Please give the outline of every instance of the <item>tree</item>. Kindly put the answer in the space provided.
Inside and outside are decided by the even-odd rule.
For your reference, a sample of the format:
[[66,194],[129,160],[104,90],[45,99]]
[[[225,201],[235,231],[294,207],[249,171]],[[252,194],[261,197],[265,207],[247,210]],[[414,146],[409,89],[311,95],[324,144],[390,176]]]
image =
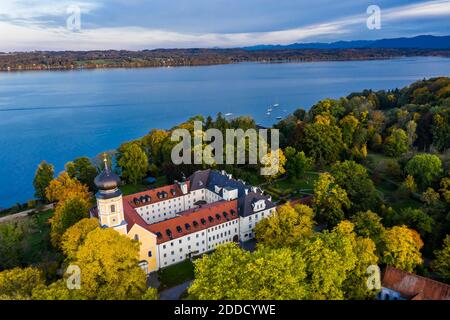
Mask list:
[[332,226],[336,225],[345,218],[344,209],[349,208],[351,204],[346,191],[336,184],[334,177],[328,173],[321,173],[314,186],[314,199],[313,201],[315,210],[317,215],[322,221],[327,223]]
[[407,128],[408,144],[409,148],[411,148],[412,147],[414,142],[417,138],[416,132],[417,128],[417,123],[413,120],[409,121],[407,124],[406,130]]
[[359,237],[369,238],[373,240],[377,248],[377,252],[381,255],[384,243],[385,229],[381,221],[383,219],[378,215],[370,210],[365,212],[358,212],[351,218],[351,222],[354,224],[355,232]]
[[431,233],[433,229],[434,223],[434,219],[420,209],[409,208],[405,208],[400,211],[399,219],[397,219],[397,223],[404,224],[413,229],[418,231],[423,238],[427,234]]
[[35,300],[74,300],[79,299],[75,291],[69,290],[66,283],[66,279],[60,279],[48,285],[42,284],[35,287],[32,292],[32,299]]
[[147,154],[149,159],[150,159],[157,164],[162,164],[163,158],[162,149],[165,142],[169,136],[169,132],[164,130],[160,130],[154,129],[148,134],[142,138],[142,145]]
[[444,240],[442,249],[434,251],[435,256],[435,260],[431,262],[431,266],[433,270],[445,279],[450,279],[450,235],[447,235]]
[[385,239],[386,250],[383,253],[382,261],[387,264],[408,272],[413,272],[416,266],[422,265],[423,262],[420,250],[423,246],[423,242],[417,232],[405,226],[395,226],[386,230]]
[[425,192],[423,192],[420,199],[423,202],[429,207],[435,207],[439,202],[440,198],[440,194],[437,192],[432,188],[428,188]]
[[255,232],[258,243],[267,247],[276,248],[292,246],[295,247],[303,238],[311,236],[313,232],[314,222],[313,220],[314,214],[313,210],[307,206],[303,205],[291,206],[289,203],[278,208],[275,214],[267,218],[260,221],[255,228]]
[[35,191],[35,197],[42,200],[46,200],[46,196],[45,191],[54,177],[54,166],[44,161],[42,161],[39,165],[34,177],[33,184]]
[[95,229],[99,228],[99,221],[95,218],[84,218],[66,230],[63,235],[61,239],[61,247],[64,254],[68,260],[75,260],[77,252],[79,248],[84,242],[88,234]]
[[157,300],[159,299],[158,290],[155,288],[148,288],[146,292],[144,294],[141,299],[144,300]]
[[315,123],[311,123],[306,125],[304,130],[305,134],[305,139],[304,148],[307,154],[315,159],[315,160],[319,165],[323,165],[335,162],[339,159],[340,153],[343,149],[342,133],[340,128],[331,124],[322,124],[317,122]]
[[307,157],[303,151],[297,152],[295,148],[287,147],[285,150],[286,162],[286,166],[285,164],[287,174],[292,178],[296,178],[296,179],[300,178],[304,175],[306,171],[310,170],[313,166],[314,163],[312,158]]
[[79,196],[75,195],[68,198],[61,202],[56,206],[55,213],[51,220],[51,230],[50,234],[52,243],[55,247],[59,247],[60,245],[61,238],[65,231],[83,218],[87,217],[89,209],[89,203],[84,199]]
[[[450,204],[450,177],[447,177],[442,179],[440,184],[441,188],[439,191],[441,192],[443,197],[448,204]],[[450,172],[449,173],[450,175]]]
[[[307,299],[316,300],[329,300],[344,299],[344,294],[343,285],[350,271],[356,267],[357,258],[353,250],[353,245],[352,240],[345,233],[347,232],[337,231],[341,228],[336,227],[332,232],[326,230],[307,241],[302,244],[300,248],[301,253],[305,260],[308,286],[308,292]],[[347,226],[341,225],[345,228]]]
[[43,274],[39,269],[31,267],[20,269],[22,268],[16,268],[0,272],[0,300],[8,299],[9,300],[18,300],[31,299],[33,289],[39,286],[44,284]]
[[65,167],[66,171],[71,178],[76,178],[80,182],[88,186],[90,190],[95,190],[95,186],[94,181],[97,174],[97,169],[93,165],[90,160],[86,157],[80,157],[71,162],[66,163]]
[[353,144],[353,138],[356,131],[359,125],[359,119],[355,118],[351,113],[343,118],[339,121],[339,124],[342,130],[343,141],[347,148],[351,148]]
[[397,128],[398,129],[393,129],[392,133],[385,140],[384,150],[386,155],[393,157],[398,157],[402,155],[404,153],[408,151],[408,137],[405,131]]
[[[339,234],[341,238],[349,241],[352,247],[352,252],[356,259],[354,267],[350,270],[343,283],[344,298],[353,300],[356,299],[374,299],[376,292],[367,287],[367,270],[369,266],[377,264],[378,260],[376,253],[376,246],[373,240],[369,238],[357,236],[354,231],[354,225],[348,221],[342,221],[332,232]],[[353,255],[344,255],[343,257],[347,259],[351,259]],[[344,241],[338,238],[338,243],[342,243]]]
[[426,188],[435,179],[442,173],[442,163],[439,157],[435,155],[429,154],[419,154],[414,156],[411,160],[409,160],[405,168],[406,171],[409,175],[413,176],[422,188]]
[[15,267],[19,265],[23,262],[23,255],[24,239],[25,233],[28,227],[26,222],[18,221],[14,222],[0,224],[0,270],[5,269],[11,268]]
[[74,263],[80,267],[81,273],[82,285],[78,294],[85,299],[94,300],[115,300],[140,299],[147,289],[146,284],[146,273],[138,266],[139,248],[139,243],[134,241],[112,229],[105,229],[97,228],[89,233],[84,242],[79,248],[76,254],[76,259]]
[[121,156],[118,160],[118,164],[122,171],[122,177],[128,181],[132,183],[136,184],[142,180],[146,175],[149,167],[148,158],[147,156],[140,146],[134,143],[127,144],[123,149],[123,152]]
[[87,186],[83,184],[76,179],[72,179],[67,172],[62,172],[57,178],[52,180],[49,185],[46,189],[46,196],[49,202],[64,202],[67,198],[74,197],[78,197],[87,201],[90,197],[89,191]]
[[433,120],[432,132],[433,134],[433,144],[441,153],[450,147],[450,131],[449,116],[447,112],[447,115],[437,113],[439,114],[434,115]]
[[377,204],[377,193],[373,181],[370,179],[366,168],[359,164],[353,161],[345,161],[343,162],[339,162],[333,165],[331,172],[337,184],[341,187],[346,190],[349,199],[352,203],[352,210],[357,211],[365,211],[370,209],[374,209]]
[[228,299],[243,300],[301,299],[305,298],[305,266],[301,255],[287,248],[277,249],[260,248],[253,253],[241,249],[234,243],[219,246],[211,255],[205,255],[195,262],[195,279],[187,291],[192,299],[209,300],[224,300]]
[[403,183],[403,188],[409,192],[412,193],[417,191],[417,185],[413,176],[408,174]]

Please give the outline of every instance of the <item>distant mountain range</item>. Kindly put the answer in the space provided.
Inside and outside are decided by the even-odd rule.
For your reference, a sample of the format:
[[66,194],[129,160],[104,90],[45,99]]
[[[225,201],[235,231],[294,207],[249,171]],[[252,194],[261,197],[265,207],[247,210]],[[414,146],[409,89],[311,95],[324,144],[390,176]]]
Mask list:
[[409,49],[450,49],[450,36],[442,36],[423,35],[409,38],[398,38],[374,40],[341,41],[329,43],[297,43],[286,45],[260,45],[241,48],[242,49],[250,51],[269,50],[280,50],[303,49],[357,49],[366,48],[368,49],[373,48],[378,49],[382,48]]

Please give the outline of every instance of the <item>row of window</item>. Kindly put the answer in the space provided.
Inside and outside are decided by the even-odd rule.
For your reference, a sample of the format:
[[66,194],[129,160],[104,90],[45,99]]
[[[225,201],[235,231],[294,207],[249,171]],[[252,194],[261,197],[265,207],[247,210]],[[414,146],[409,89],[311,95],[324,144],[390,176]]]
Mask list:
[[[211,241],[211,238],[214,242],[214,239],[215,241],[217,236],[217,239],[222,238],[227,235],[227,232],[229,236],[230,234],[231,236],[231,230],[228,230],[228,232],[226,230],[224,234],[222,231],[222,233],[215,235],[209,237],[208,240]],[[237,233],[237,228],[235,228],[235,233]]]

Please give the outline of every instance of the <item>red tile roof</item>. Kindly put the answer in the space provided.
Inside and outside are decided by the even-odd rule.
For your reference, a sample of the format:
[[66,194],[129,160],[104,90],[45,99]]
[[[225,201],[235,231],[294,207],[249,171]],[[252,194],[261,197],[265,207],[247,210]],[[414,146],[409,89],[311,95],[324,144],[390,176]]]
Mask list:
[[[301,204],[310,206],[311,205],[313,200],[313,196],[311,195],[307,196],[306,196],[300,199],[298,199],[292,200],[288,202],[291,206],[295,206]],[[283,206],[285,204],[282,204],[277,207]]]
[[450,300],[450,285],[445,284],[434,280],[410,273],[388,266],[387,266],[384,272],[382,283],[383,287],[399,292],[402,297],[413,300]]
[[[179,185],[177,184],[173,184],[158,188],[137,193],[126,196],[123,197],[123,201],[129,203],[131,207],[136,208],[163,201],[179,197],[183,195]],[[138,204],[134,202],[134,199],[139,199],[146,196],[150,197],[150,201],[146,202],[138,203]],[[164,192],[168,196],[164,198],[157,196]],[[189,191],[189,181],[186,181],[188,189]]]
[[[158,244],[182,237],[186,235],[206,229],[223,223],[227,221],[228,218],[229,222],[238,218],[237,206],[238,206],[237,200],[232,201],[222,201],[207,205],[181,213],[180,216],[157,223],[146,226],[146,229],[158,235],[159,232],[160,236],[156,239]],[[167,230],[170,230],[172,238],[167,234]],[[186,229],[185,225],[186,223],[190,225],[189,229]],[[181,232],[177,231],[177,227],[181,227]],[[194,227],[194,220],[198,223]],[[220,217],[220,219],[216,218],[217,213]],[[203,218],[205,223],[201,223]],[[224,212],[226,212],[226,217],[224,216]],[[233,210],[234,214],[231,213]]]

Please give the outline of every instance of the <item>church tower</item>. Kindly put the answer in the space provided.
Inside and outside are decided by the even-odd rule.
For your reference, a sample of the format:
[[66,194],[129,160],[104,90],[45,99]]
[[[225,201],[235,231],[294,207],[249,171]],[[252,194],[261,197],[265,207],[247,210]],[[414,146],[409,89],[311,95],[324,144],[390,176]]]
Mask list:
[[120,178],[115,173],[111,172],[108,166],[106,156],[105,157],[104,161],[105,163],[105,168],[95,179],[95,184],[98,190],[96,195],[98,214],[100,224],[102,227],[113,228],[121,233],[125,234],[127,233],[126,226],[126,222],[124,218],[122,193],[118,187],[120,183]]

